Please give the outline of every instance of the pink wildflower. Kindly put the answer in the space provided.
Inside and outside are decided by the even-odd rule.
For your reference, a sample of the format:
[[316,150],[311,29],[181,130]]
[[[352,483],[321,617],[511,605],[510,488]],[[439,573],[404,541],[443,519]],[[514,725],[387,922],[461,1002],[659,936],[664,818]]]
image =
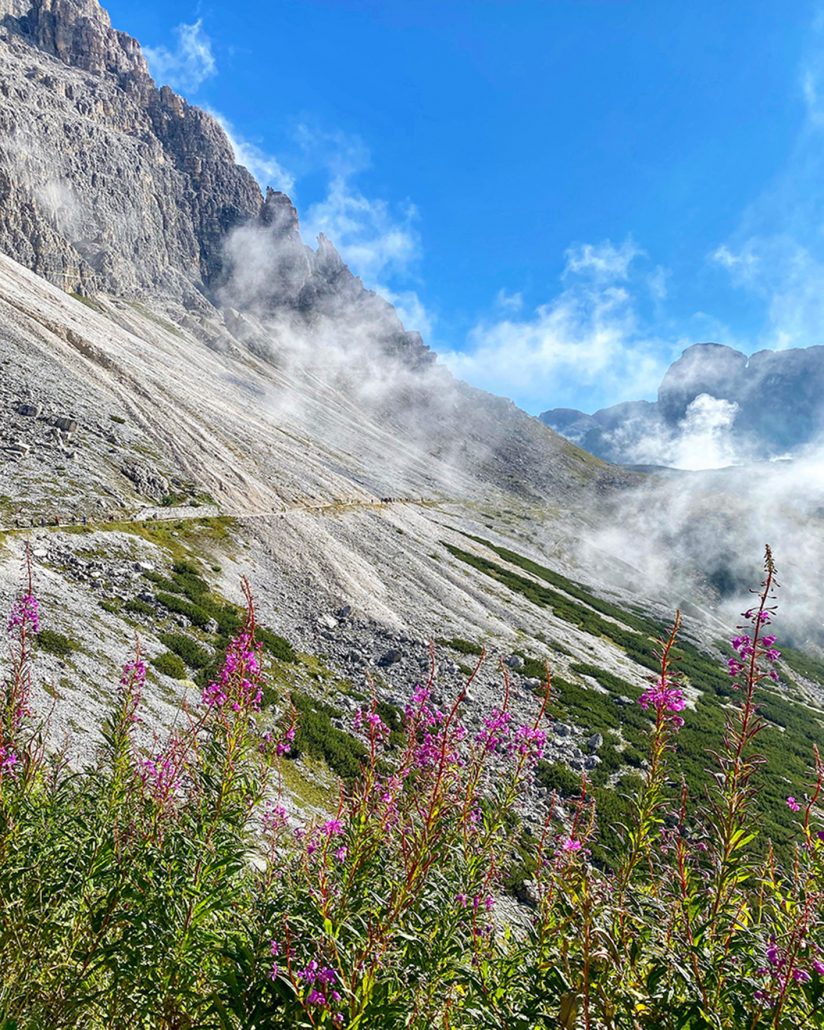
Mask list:
[[227,651],[223,666],[217,680],[210,683],[202,693],[202,703],[211,709],[221,709],[228,705],[235,712],[259,710],[262,699],[262,689],[260,683],[261,668],[259,658],[262,647],[259,643],[254,642],[250,633],[245,630],[232,640]]
[[639,699],[639,704],[645,711],[652,706],[658,714],[669,716],[669,720],[675,729],[679,729],[683,724],[683,719],[673,717],[673,713],[681,712],[686,707],[686,699],[682,689],[667,681],[659,678],[655,683],[650,685]]
[[280,757],[290,754],[293,742],[294,742],[296,731],[294,726],[290,726],[285,733],[282,739],[276,744],[276,754]]
[[17,599],[12,608],[7,623],[7,632],[12,633],[16,630],[26,630],[34,634],[38,634],[40,630],[40,622],[39,601],[33,594],[29,593]]
[[510,746],[511,751],[526,758],[531,762],[537,762],[542,757],[546,745],[547,735],[543,730],[526,725],[522,725],[516,730]]
[[800,805],[793,796],[788,796],[786,800],[786,804],[791,811],[796,812],[800,811],[801,806]]
[[491,713],[483,718],[483,727],[476,737],[476,741],[491,751],[494,751],[505,742],[509,732],[508,725],[511,719],[511,713],[495,708]]

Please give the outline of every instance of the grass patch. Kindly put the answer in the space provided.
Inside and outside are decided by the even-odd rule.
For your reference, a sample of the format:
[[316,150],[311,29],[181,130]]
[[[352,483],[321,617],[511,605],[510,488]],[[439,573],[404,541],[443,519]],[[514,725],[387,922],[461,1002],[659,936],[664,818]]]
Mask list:
[[65,658],[80,650],[80,645],[73,639],[59,632],[49,629],[42,629],[37,638],[40,649],[61,658]]
[[483,647],[476,643],[460,638],[456,637],[449,639],[444,639],[437,641],[441,645],[447,647],[456,652],[463,655],[469,655],[480,656],[483,652]]

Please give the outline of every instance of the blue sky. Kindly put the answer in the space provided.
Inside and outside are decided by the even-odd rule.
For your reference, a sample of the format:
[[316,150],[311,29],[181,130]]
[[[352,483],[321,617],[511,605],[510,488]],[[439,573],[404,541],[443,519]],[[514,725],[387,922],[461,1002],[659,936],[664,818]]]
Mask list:
[[694,0],[690,5],[647,0],[237,0],[230,4],[199,0],[114,0],[107,4],[114,24],[142,41],[155,76],[223,118],[240,155],[263,183],[286,188],[297,202],[307,237],[324,230],[367,284],[383,291],[459,375],[538,412],[554,405],[594,409],[624,399],[653,396],[665,366],[689,343],[715,339],[747,350],[824,343],[824,7],[804,0]]

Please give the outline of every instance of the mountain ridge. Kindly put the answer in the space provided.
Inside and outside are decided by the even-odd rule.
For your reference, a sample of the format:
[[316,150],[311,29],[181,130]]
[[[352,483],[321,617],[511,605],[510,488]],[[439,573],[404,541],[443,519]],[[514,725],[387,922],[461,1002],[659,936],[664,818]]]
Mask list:
[[722,440],[731,463],[781,457],[817,442],[824,428],[824,407],[820,401],[824,390],[824,345],[775,351],[763,349],[750,355],[723,344],[700,343],[689,346],[669,368],[661,381],[656,401],[623,402],[589,414],[573,409],[548,409],[539,416],[542,422],[602,459],[617,464],[668,464],[686,437],[703,435]]

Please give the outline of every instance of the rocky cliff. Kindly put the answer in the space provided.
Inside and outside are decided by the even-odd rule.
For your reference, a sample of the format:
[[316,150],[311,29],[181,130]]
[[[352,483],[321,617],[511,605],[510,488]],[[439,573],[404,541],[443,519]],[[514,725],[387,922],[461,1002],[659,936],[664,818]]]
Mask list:
[[[391,308],[373,295],[348,271],[330,242],[322,239],[316,252],[302,242],[295,208],[287,196],[269,190],[265,197],[249,172],[235,163],[231,144],[215,119],[152,80],[138,42],[113,27],[97,0],[0,0],[0,250],[69,292],[164,297],[183,301],[189,308],[203,308],[203,299],[217,300],[231,284],[234,304],[305,313],[353,305],[380,323],[390,349],[403,350],[416,362],[427,357],[418,334],[405,333]],[[255,246],[267,259],[259,278],[236,275],[241,248],[229,246],[233,229],[255,233]]]

